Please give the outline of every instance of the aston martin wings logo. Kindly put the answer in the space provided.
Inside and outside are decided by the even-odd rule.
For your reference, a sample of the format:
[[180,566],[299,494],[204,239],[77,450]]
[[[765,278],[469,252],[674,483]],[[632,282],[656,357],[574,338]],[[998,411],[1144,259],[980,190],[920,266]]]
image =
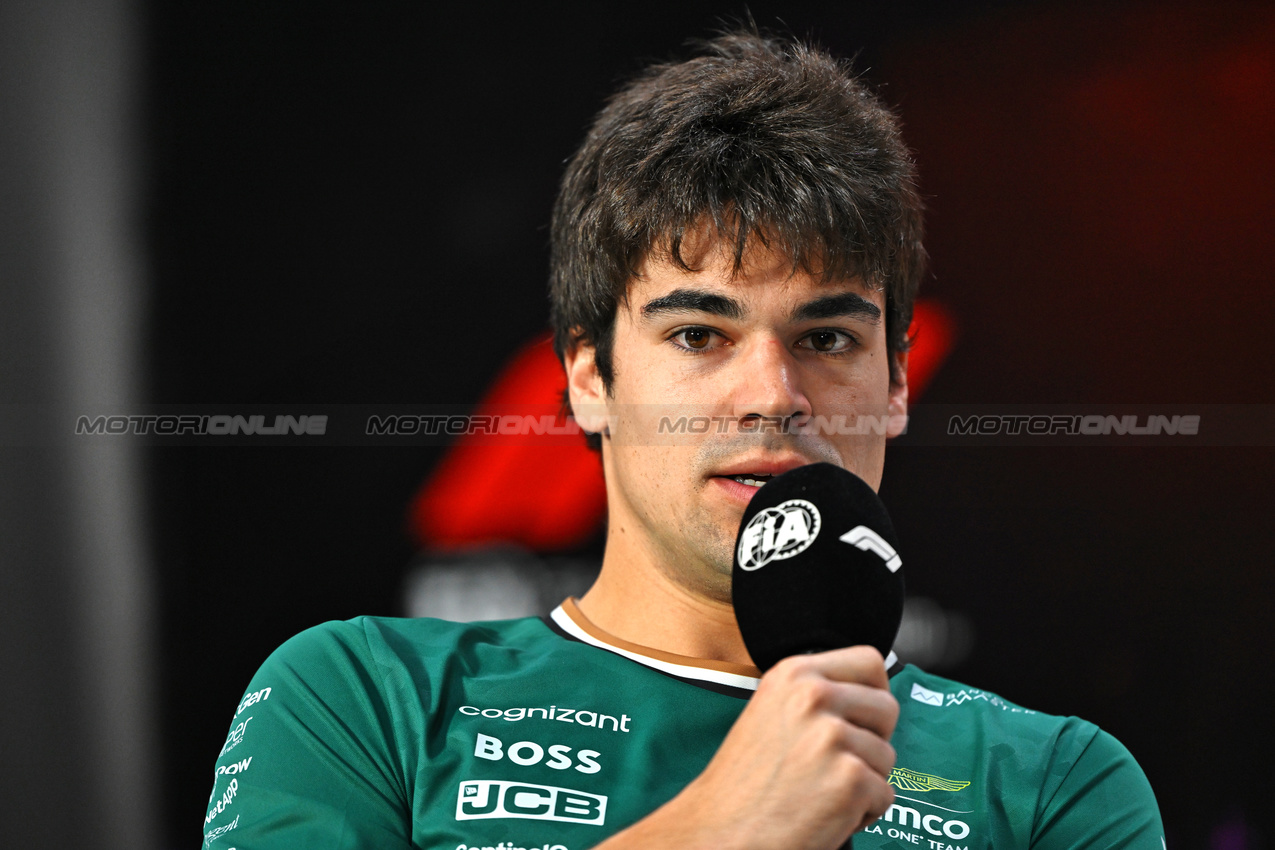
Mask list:
[[959,791],[970,785],[970,781],[954,781],[933,775],[916,772],[901,767],[897,767],[892,770],[888,780],[889,784],[903,790],[915,792],[926,792],[934,790],[939,790],[952,792]]

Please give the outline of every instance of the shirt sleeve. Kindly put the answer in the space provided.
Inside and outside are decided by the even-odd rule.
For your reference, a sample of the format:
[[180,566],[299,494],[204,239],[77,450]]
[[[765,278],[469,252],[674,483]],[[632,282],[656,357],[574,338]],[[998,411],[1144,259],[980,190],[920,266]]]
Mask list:
[[393,739],[393,723],[362,628],[355,622],[330,622],[301,633],[276,650],[259,669],[237,708],[215,769],[215,778],[203,830],[203,850],[268,850],[305,847],[314,850],[392,850],[411,847],[411,812]]
[[[1133,848],[1137,850],[1164,850],[1163,828],[1157,803],[1149,782],[1129,751],[1114,737],[1088,724],[1088,730],[1070,726],[1060,737],[1056,752],[1061,753],[1052,767],[1060,779],[1055,790],[1045,798],[1037,817],[1031,847],[1035,850],[1071,850],[1075,848]],[[1073,757],[1064,754],[1078,750],[1080,755]]]

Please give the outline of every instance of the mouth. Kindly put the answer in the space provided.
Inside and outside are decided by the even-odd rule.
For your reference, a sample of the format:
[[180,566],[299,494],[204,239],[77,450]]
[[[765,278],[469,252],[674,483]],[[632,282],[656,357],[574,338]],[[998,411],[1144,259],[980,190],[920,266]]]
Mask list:
[[805,456],[794,454],[779,455],[755,455],[751,457],[742,457],[712,473],[709,480],[716,483],[716,490],[738,505],[746,505],[760,488],[770,481],[786,472],[813,462]]
[[755,488],[759,488],[775,476],[767,473],[744,473],[740,474],[717,476],[728,480],[732,480],[743,485]]
[[815,462],[804,456],[795,454],[783,455],[757,455],[739,458],[728,465],[724,465],[712,473],[713,477],[724,479],[756,488],[782,474],[791,470]]

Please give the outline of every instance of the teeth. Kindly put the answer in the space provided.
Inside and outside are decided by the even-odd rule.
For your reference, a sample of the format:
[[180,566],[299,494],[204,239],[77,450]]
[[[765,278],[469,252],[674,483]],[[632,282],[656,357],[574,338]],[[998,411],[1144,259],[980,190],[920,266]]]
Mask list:
[[756,487],[761,487],[765,483],[765,479],[761,479],[749,476],[741,475],[733,476],[733,480],[746,485]]

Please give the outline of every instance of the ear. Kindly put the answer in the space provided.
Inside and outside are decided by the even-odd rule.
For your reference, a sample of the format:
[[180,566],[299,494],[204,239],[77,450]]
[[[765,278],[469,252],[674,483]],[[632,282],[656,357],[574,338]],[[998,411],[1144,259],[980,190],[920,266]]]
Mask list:
[[606,395],[602,380],[597,370],[595,358],[596,352],[594,346],[577,338],[564,354],[564,365],[566,373],[568,394],[573,416],[583,429],[591,433],[607,433]]
[[908,418],[908,393],[907,374],[908,358],[907,351],[894,353],[898,381],[891,381],[889,390],[887,412],[889,419],[887,430],[887,436],[891,439],[902,434],[906,429]]

